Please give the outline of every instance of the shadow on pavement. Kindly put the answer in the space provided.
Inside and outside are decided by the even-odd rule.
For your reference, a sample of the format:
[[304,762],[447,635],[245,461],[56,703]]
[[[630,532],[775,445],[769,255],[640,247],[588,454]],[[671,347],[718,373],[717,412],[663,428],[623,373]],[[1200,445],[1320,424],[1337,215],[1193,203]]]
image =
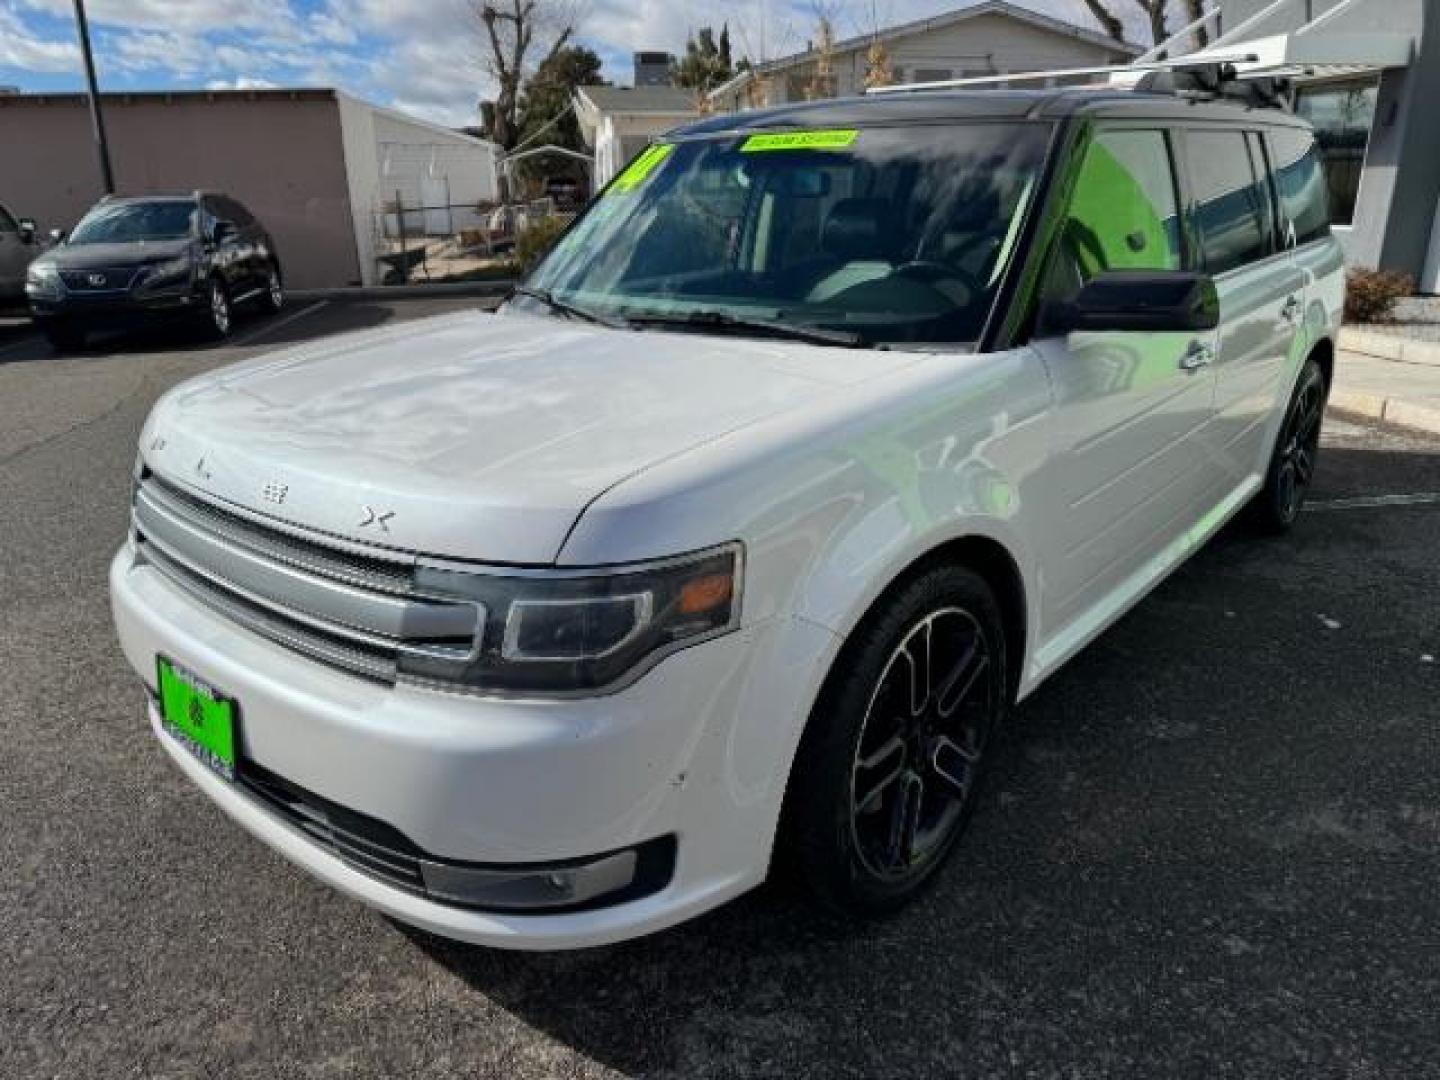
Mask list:
[[[1424,1032],[1433,1032],[1433,883],[1440,870],[1440,724],[1437,623],[1439,506],[1306,514],[1290,537],[1262,540],[1235,524],[1022,705],[998,752],[984,800],[954,860],[922,900],[889,920],[848,927],[818,918],[790,888],[769,886],[699,920],[641,941],[581,952],[529,956],[467,947],[405,929],[424,952],[528,1024],[618,1071],[651,1075],[1222,1075],[1339,1074],[1361,1060],[1382,1075],[1416,1074],[1432,1066]],[[1434,445],[1411,454],[1328,447],[1315,499],[1440,488],[1440,458]]]

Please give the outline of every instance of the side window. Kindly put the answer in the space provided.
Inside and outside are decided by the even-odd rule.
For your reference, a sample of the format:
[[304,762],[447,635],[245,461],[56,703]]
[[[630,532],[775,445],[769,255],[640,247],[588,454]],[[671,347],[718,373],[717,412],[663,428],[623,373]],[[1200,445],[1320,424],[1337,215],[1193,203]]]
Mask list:
[[1286,222],[1294,227],[1296,244],[1302,244],[1330,235],[1330,219],[1325,181],[1321,167],[1319,150],[1312,136],[1302,130],[1276,129],[1267,134],[1282,214],[1282,235],[1286,229]]
[[1210,274],[1221,274],[1266,257],[1272,252],[1272,231],[1269,224],[1270,200],[1265,174],[1252,159],[1247,133],[1239,131],[1188,131],[1185,139],[1205,265]]
[[220,200],[221,206],[232,222],[239,228],[243,229],[251,227],[254,223],[254,218],[245,207],[233,199],[227,197]]
[[1277,220],[1276,199],[1272,175],[1260,132],[1246,132],[1246,141],[1252,169],[1260,189],[1261,210],[1264,230],[1271,252],[1282,249],[1283,243]]
[[14,219],[4,207],[0,205],[0,234],[18,233],[18,225]]
[[1168,138],[1158,130],[1116,130],[1099,132],[1086,150],[1043,289],[1050,298],[1069,298],[1094,275],[1106,270],[1129,269],[1175,270],[1183,266],[1183,253],[1177,195]]

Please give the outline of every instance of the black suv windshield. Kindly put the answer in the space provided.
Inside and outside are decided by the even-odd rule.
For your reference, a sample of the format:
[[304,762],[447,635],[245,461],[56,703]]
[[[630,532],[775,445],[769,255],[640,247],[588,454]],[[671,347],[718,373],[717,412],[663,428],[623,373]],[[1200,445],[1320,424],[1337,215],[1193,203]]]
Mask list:
[[655,144],[628,166],[535,271],[528,284],[534,293],[594,315],[713,333],[777,332],[784,327],[840,331],[862,344],[965,345],[977,340],[1016,242],[1023,214],[1034,193],[1050,130],[1046,124],[976,123],[738,134]]
[[70,244],[119,243],[140,241],[180,239],[190,235],[195,206],[187,202],[170,200],[151,202],[107,204],[93,209],[76,227],[69,239]]

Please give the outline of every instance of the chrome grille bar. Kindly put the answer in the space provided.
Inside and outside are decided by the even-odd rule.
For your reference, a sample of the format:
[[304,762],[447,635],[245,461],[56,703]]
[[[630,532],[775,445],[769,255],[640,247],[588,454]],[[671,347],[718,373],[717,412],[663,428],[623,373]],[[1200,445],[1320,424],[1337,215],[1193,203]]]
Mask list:
[[273,528],[203,501],[150,475],[137,486],[132,514],[141,557],[200,601],[250,631],[330,665],[393,682],[401,656],[412,655],[462,662],[479,655],[486,619],[483,604],[416,595],[410,589],[414,563],[335,548],[300,535],[298,530]]

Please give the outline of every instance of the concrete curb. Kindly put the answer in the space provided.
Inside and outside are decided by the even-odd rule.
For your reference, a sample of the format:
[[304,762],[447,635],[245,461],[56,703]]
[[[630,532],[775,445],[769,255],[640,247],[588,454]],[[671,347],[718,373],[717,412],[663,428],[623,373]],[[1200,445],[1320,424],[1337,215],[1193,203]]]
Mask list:
[[295,302],[365,300],[395,300],[429,298],[500,297],[509,292],[518,282],[507,280],[473,282],[414,284],[410,285],[299,290],[287,290],[287,299]]
[[1434,435],[1440,435],[1440,408],[1422,405],[1396,398],[1388,398],[1378,395],[1336,389],[1331,392],[1327,410],[1345,417],[1363,419]]
[[1391,334],[1347,326],[1340,330],[1338,346],[1341,350],[1399,362],[1440,366],[1440,342],[1414,340]]

